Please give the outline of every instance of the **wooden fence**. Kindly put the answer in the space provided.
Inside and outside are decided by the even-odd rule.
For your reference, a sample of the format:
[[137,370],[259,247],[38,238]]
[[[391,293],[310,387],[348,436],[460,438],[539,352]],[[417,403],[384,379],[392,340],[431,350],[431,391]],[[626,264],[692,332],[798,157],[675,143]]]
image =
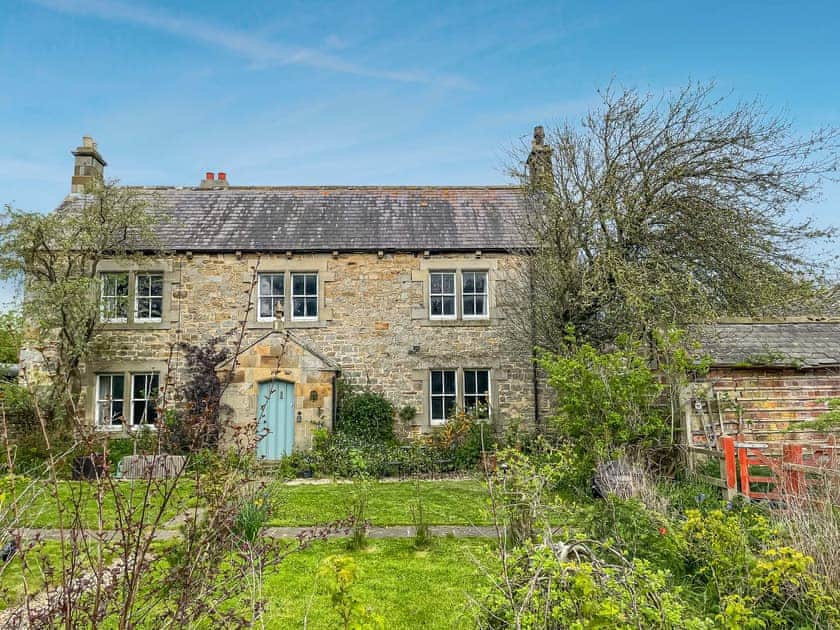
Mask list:
[[693,446],[688,446],[690,466],[693,470],[695,455],[701,455],[719,460],[720,477],[698,474],[698,478],[707,483],[721,488],[728,500],[740,495],[752,500],[781,500],[784,495],[804,496],[810,486],[818,479],[830,476],[840,480],[840,447],[833,444],[820,444],[806,445],[799,443],[783,443],[781,454],[772,454],[768,452],[769,445],[765,443],[738,441],[734,436],[723,436],[718,438],[718,449]]

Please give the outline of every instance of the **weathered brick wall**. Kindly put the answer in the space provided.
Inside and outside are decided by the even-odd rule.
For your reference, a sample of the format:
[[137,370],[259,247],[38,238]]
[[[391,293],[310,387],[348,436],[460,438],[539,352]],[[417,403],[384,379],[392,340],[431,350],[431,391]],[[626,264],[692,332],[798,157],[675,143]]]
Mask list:
[[[89,375],[104,365],[140,364],[153,366],[166,364],[176,380],[185,378],[183,354],[172,348],[179,342],[198,344],[237,329],[246,311],[254,268],[264,271],[285,270],[318,271],[321,282],[321,319],[315,325],[289,325],[295,334],[340,367],[343,378],[383,393],[397,406],[409,404],[418,409],[417,423],[427,428],[427,381],[429,368],[491,368],[495,410],[501,418],[518,418],[529,423],[533,418],[533,379],[530,350],[514,342],[505,330],[506,288],[517,275],[518,258],[506,254],[434,255],[428,258],[412,253],[350,253],[346,254],[276,255],[195,254],[166,257],[149,269],[165,268],[165,320],[157,326],[110,325],[98,338],[97,360],[88,367]],[[431,268],[452,268],[465,264],[490,270],[491,316],[487,321],[429,322],[426,313],[424,274]],[[273,324],[257,322],[252,311],[247,321],[243,343],[247,346],[270,330]],[[92,375],[86,383],[92,389]],[[227,337],[231,344],[237,335]]]
[[[706,399],[712,401],[703,411],[706,415],[706,422],[713,421],[717,434],[722,419],[724,430],[730,435],[741,435],[747,441],[778,443],[782,441],[822,441],[826,436],[807,430],[796,430],[798,424],[815,419],[827,410],[827,399],[840,397],[840,369],[807,369],[803,370],[759,368],[714,368],[703,380],[701,384],[709,388]],[[705,441],[700,414],[693,411],[693,439],[695,443]]]

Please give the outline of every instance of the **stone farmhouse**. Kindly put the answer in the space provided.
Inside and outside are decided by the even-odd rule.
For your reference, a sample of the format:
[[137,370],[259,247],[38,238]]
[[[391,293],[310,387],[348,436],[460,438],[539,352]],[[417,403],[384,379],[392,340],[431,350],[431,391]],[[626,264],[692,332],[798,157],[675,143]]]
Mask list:
[[[533,422],[539,388],[530,348],[515,345],[505,327],[512,286],[524,263],[516,252],[526,245],[516,225],[525,203],[518,187],[344,186],[302,187],[276,186],[234,186],[222,172],[208,173],[198,186],[137,188],[138,193],[169,218],[157,228],[162,254],[148,255],[139,263],[107,261],[100,266],[104,350],[85,367],[85,415],[102,431],[119,431],[156,422],[156,394],[184,368],[184,357],[170,349],[179,342],[199,344],[237,329],[246,318],[238,363],[218,366],[223,374],[233,370],[223,401],[237,424],[253,423],[259,415],[272,433],[258,448],[269,460],[310,445],[313,428],[332,425],[337,377],[385,394],[398,408],[408,404],[417,410],[410,429],[422,432],[444,422],[454,409],[486,409],[489,416]],[[76,150],[72,190],[58,212],[86,202],[85,188],[94,177],[102,177],[106,163],[93,140],[87,136]],[[547,149],[537,137],[533,156],[545,156]]]

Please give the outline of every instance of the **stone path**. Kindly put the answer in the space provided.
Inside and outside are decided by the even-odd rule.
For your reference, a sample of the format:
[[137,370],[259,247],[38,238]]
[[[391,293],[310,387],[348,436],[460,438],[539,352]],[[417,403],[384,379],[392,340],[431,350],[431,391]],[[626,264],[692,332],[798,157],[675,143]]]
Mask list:
[[[469,538],[484,537],[496,537],[496,529],[491,526],[444,526],[430,526],[432,536],[443,537]],[[415,528],[411,526],[394,526],[384,527],[372,526],[367,529],[367,535],[371,538],[413,538],[415,534]],[[269,538],[292,539],[312,529],[312,527],[283,527],[269,526],[264,529],[263,534]],[[21,535],[23,539],[57,540],[61,539],[61,530],[55,529],[39,528],[41,529],[21,529]],[[84,535],[89,538],[105,542],[113,540],[119,532],[113,530],[102,532],[96,530],[84,530]],[[180,532],[173,528],[163,528],[156,531],[155,540],[170,540],[180,536]],[[346,536],[345,533],[338,532],[329,536],[336,537]]]

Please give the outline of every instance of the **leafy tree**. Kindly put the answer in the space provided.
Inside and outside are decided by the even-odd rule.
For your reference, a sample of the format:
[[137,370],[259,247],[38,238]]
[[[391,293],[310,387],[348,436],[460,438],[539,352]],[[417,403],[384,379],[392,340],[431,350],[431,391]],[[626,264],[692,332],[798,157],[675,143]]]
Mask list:
[[46,340],[42,352],[44,359],[43,369],[51,376],[47,382],[44,412],[50,420],[59,415],[72,416],[77,407],[82,366],[100,329],[99,304],[99,267],[102,260],[129,259],[140,245],[148,252],[157,243],[152,227],[163,218],[150,212],[148,200],[134,189],[118,186],[116,182],[95,181],[86,193],[70,199],[57,210],[48,214],[22,211],[7,205],[0,217],[0,277],[22,280],[25,288],[23,316],[37,328],[39,341]]
[[599,104],[577,125],[568,122],[544,136],[538,127],[524,180],[529,203],[521,224],[533,243],[529,280],[522,285],[529,297],[518,302],[534,306],[518,314],[518,330],[528,330],[537,345],[556,350],[562,345],[563,329],[570,324],[588,341],[598,344],[613,341],[619,333],[637,333],[724,316],[755,316],[785,312],[793,306],[814,309],[826,264],[812,253],[834,233],[792,216],[799,204],[817,196],[821,183],[837,169],[838,130],[827,128],[800,138],[789,122],[771,115],[757,103],[735,103],[715,95],[714,85],[690,84],[680,90],[657,97],[634,90],[606,89]]

